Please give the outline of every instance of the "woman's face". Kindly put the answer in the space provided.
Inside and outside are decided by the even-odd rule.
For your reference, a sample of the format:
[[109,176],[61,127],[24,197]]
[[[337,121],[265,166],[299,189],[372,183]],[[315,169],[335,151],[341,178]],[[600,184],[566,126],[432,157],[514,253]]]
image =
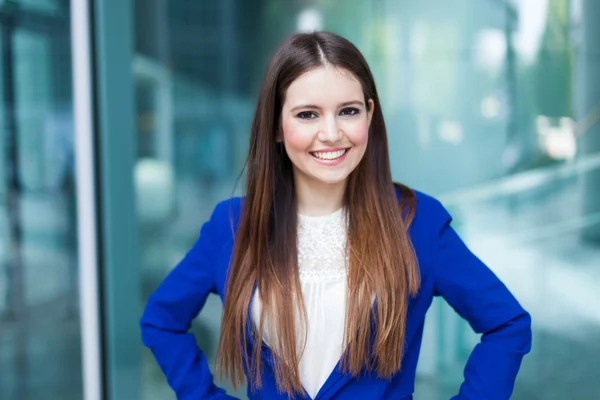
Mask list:
[[314,69],[302,75],[292,82],[287,91],[281,113],[282,135],[278,140],[282,140],[287,153],[293,164],[296,184],[336,184],[345,183],[349,175],[357,166],[363,157],[367,146],[369,127],[374,107],[373,100],[368,100],[369,112],[364,101],[364,94],[360,83],[349,71],[329,66]]

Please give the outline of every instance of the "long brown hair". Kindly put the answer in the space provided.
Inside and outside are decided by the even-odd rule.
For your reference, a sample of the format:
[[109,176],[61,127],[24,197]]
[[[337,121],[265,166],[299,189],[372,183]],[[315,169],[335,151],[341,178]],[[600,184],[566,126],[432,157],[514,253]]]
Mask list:
[[[228,375],[235,386],[242,381],[245,369],[253,388],[261,388],[261,344],[266,319],[274,336],[269,342],[274,355],[273,366],[278,389],[290,395],[303,392],[298,370],[299,359],[296,332],[297,315],[306,316],[300,284],[297,261],[297,208],[292,163],[276,139],[280,125],[280,115],[287,88],[296,78],[310,70],[328,64],[351,72],[362,85],[365,103],[372,99],[375,105],[369,130],[369,139],[363,159],[349,177],[344,199],[348,217],[347,243],[349,260],[347,282],[346,316],[342,365],[345,371],[357,376],[363,371],[376,371],[380,377],[389,377],[401,368],[409,297],[417,293],[419,286],[419,272],[411,242],[407,231],[414,214],[415,198],[412,190],[400,185],[402,204],[398,203],[389,163],[386,129],[372,73],[358,49],[346,39],[326,31],[292,36],[277,49],[269,64],[260,92],[252,126],[247,164],[246,195],[236,235],[228,279],[217,359],[219,371]],[[256,287],[262,303],[260,322],[248,331],[249,306]],[[254,347],[248,348],[249,339],[254,340]]]

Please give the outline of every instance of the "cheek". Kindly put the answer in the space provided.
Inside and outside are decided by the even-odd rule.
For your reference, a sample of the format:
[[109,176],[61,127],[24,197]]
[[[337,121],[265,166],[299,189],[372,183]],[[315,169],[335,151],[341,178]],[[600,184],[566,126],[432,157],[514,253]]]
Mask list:
[[303,125],[292,120],[290,121],[283,121],[282,123],[283,137],[285,146],[288,152],[305,152],[311,145],[314,138],[313,128],[305,124]]
[[369,125],[367,121],[362,121],[356,123],[350,124],[346,127],[345,131],[346,135],[353,145],[358,147],[367,145],[369,133]]

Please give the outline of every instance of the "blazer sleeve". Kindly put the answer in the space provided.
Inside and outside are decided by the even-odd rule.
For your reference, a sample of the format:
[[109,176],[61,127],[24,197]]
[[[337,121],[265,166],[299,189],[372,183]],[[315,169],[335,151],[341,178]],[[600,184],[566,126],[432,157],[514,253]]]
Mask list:
[[435,274],[434,295],[442,296],[460,316],[467,320],[474,331],[482,334],[480,342],[476,345],[468,359],[464,372],[464,379],[459,392],[452,400],[504,400],[510,398],[523,356],[530,351],[532,338],[531,331],[531,318],[505,286],[486,265],[479,260],[466,246],[451,226],[452,217],[437,200],[433,212],[436,230],[435,257],[434,270]]
[[210,292],[215,292],[214,270],[215,244],[215,224],[219,217],[217,208],[209,221],[202,226],[199,238],[183,259],[167,276],[149,298],[140,322],[143,343],[152,351],[169,384],[179,400],[222,399],[235,399],[213,384],[213,378],[205,355],[197,346],[194,335],[189,332],[192,320],[196,317],[202,308]]

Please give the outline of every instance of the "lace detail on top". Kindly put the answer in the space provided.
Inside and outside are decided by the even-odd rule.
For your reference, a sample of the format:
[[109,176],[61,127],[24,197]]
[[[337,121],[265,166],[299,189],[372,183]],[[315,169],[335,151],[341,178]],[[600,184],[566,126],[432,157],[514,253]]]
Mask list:
[[329,215],[315,217],[298,214],[298,254],[299,274],[302,279],[341,279],[346,277],[347,269],[347,263],[346,232],[347,222],[345,210],[341,209]]

